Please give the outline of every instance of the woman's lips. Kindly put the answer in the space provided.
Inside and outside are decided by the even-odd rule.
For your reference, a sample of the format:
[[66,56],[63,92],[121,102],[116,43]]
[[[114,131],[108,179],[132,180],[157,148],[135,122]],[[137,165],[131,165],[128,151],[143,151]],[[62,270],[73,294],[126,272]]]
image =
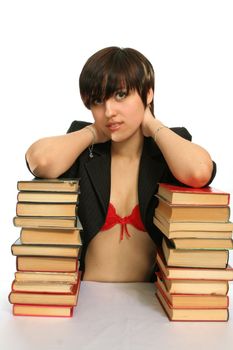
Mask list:
[[116,131],[120,128],[123,123],[121,122],[117,122],[115,123],[111,123],[107,124],[107,128],[112,132]]

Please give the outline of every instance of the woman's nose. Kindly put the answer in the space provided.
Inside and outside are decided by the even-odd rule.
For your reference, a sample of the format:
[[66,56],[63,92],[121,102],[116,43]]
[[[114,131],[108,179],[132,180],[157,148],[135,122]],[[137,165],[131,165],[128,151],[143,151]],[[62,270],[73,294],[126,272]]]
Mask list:
[[111,117],[115,115],[116,113],[114,105],[115,105],[113,100],[111,99],[113,98],[109,98],[109,99],[105,101],[105,113],[106,117],[110,118]]

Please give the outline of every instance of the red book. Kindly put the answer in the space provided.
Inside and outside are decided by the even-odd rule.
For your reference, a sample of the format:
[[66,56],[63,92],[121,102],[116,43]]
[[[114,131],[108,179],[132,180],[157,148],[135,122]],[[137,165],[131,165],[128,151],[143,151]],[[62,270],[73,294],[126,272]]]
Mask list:
[[190,205],[225,206],[229,205],[230,199],[230,193],[225,192],[223,191],[209,186],[207,187],[200,188],[184,187],[172,185],[165,183],[160,183],[159,186],[157,195],[169,202],[169,203],[174,204]]

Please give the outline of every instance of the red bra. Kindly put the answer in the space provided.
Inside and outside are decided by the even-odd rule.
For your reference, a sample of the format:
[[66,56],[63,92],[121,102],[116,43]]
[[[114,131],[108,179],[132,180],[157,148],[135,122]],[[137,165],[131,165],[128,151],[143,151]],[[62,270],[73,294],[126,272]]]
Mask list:
[[131,237],[130,233],[129,233],[126,225],[129,224],[133,225],[137,229],[145,232],[146,231],[140,216],[139,205],[136,205],[129,216],[121,217],[116,213],[116,210],[113,204],[109,203],[109,206],[106,218],[105,224],[102,226],[101,231],[107,230],[111,228],[117,224],[121,224],[121,233],[120,238],[122,241],[125,232],[128,237]]

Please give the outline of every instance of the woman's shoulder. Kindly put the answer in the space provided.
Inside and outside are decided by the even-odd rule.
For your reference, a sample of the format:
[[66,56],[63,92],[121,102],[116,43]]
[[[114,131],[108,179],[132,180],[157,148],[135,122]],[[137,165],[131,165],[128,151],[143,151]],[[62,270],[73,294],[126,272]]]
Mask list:
[[80,121],[74,120],[71,124],[67,132],[68,133],[74,132],[79,130],[91,124],[90,122]]

